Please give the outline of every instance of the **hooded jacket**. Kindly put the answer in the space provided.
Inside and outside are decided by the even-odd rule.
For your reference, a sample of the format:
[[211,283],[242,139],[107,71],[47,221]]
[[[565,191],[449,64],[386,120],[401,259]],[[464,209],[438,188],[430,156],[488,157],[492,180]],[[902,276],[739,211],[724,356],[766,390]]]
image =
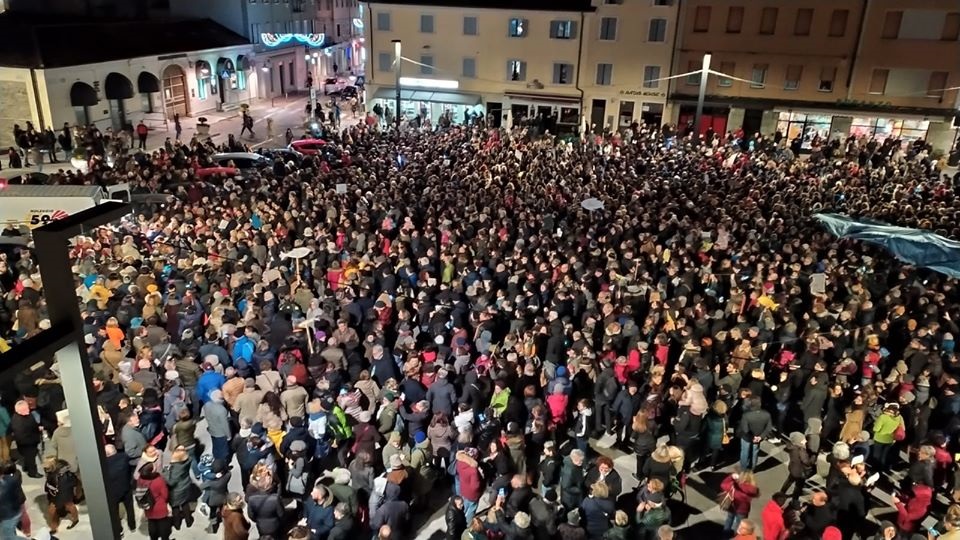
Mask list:
[[759,496],[759,490],[756,486],[748,484],[742,484],[731,475],[729,475],[721,482],[721,491],[725,493],[732,491],[733,495],[731,510],[739,516],[749,516],[751,503],[753,499]]
[[574,508],[579,507],[583,497],[584,479],[584,472],[582,467],[574,464],[569,456],[564,458],[560,476],[560,487],[561,501],[566,508]]
[[766,540],[785,540],[789,536],[789,532],[786,527],[782,509],[774,500],[770,500],[763,509],[761,517],[763,529],[763,538]]
[[911,533],[915,531],[920,521],[926,516],[933,497],[933,490],[928,486],[918,484],[913,486],[912,491],[912,496],[904,500],[897,502],[896,507],[898,511],[897,523],[900,530],[905,533]]
[[484,483],[479,471],[477,461],[472,458],[463,451],[458,451],[456,455],[456,473],[460,481],[460,490],[459,495],[465,499],[474,502],[478,502],[483,493],[484,487]]

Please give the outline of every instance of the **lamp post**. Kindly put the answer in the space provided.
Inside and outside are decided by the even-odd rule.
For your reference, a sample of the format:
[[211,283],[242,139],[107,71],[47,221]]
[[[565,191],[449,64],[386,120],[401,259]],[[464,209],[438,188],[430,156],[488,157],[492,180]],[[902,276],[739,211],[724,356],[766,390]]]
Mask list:
[[705,53],[703,57],[702,70],[700,74],[700,79],[699,90],[694,123],[694,132],[698,134],[700,133],[700,127],[704,105],[705,95],[708,77],[710,73],[710,67],[712,56],[710,53]]
[[401,73],[401,63],[402,65],[401,53],[402,49],[401,40],[391,40],[394,45],[395,59],[395,85],[396,89],[395,100],[395,122],[397,131],[399,136],[401,121],[400,115],[401,113],[401,89],[400,85]]

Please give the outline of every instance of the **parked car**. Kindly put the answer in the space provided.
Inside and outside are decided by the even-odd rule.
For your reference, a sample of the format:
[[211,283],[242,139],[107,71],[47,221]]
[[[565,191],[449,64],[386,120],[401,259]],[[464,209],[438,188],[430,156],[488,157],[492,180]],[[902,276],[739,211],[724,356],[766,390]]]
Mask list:
[[266,159],[271,160],[280,159],[285,163],[292,161],[298,166],[304,155],[289,147],[283,148],[261,149],[257,151]]
[[232,177],[238,175],[241,170],[235,167],[224,167],[216,166],[214,167],[209,167],[198,169],[196,173],[197,178],[204,179],[215,176],[220,175]]
[[332,94],[336,94],[340,92],[349,84],[347,80],[342,78],[336,77],[324,79],[324,85],[323,87],[324,93],[328,95]]
[[269,166],[269,162],[261,155],[256,153],[242,152],[232,152],[228,153],[221,153],[213,155],[211,159],[216,166],[225,167],[235,167],[239,169],[257,169]]

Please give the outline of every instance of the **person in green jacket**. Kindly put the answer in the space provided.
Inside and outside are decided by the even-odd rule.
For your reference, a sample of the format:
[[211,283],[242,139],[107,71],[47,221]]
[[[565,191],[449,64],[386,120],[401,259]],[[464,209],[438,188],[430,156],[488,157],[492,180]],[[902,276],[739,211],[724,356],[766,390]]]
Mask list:
[[495,412],[498,418],[500,417],[506,409],[511,392],[510,388],[506,386],[505,382],[499,379],[495,384],[493,395],[491,399],[490,406]]
[[873,438],[874,442],[872,449],[873,458],[877,465],[882,468],[886,468],[889,464],[891,451],[896,441],[895,433],[902,427],[905,429],[904,421],[899,412],[899,405],[895,402],[887,404],[884,408],[883,413],[875,420],[873,428]]
[[619,510],[615,513],[614,520],[614,525],[604,533],[602,540],[626,540],[631,539],[629,517],[626,512]]
[[637,532],[639,540],[652,540],[657,537],[657,532],[660,526],[665,525],[669,525],[671,520],[671,512],[665,503],[664,498],[662,493],[656,492],[649,495],[646,501],[641,503],[637,508],[636,521],[638,528]]

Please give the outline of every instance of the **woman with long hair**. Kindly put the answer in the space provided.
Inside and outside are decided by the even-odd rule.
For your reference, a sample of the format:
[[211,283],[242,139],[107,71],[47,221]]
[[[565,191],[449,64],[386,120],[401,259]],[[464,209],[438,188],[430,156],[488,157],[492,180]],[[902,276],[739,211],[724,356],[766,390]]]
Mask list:
[[287,414],[277,393],[270,391],[265,393],[258,408],[255,420],[265,426],[276,421],[282,423],[287,421]]
[[457,436],[457,431],[450,425],[449,420],[446,414],[442,412],[438,412],[433,415],[427,430],[427,435],[430,440],[431,446],[433,450],[433,465],[444,470],[449,462],[453,444]]
[[721,493],[726,507],[727,515],[724,530],[728,532],[736,531],[739,523],[750,515],[751,500],[758,497],[760,493],[753,473],[750,469],[743,472],[730,474],[721,482]]

